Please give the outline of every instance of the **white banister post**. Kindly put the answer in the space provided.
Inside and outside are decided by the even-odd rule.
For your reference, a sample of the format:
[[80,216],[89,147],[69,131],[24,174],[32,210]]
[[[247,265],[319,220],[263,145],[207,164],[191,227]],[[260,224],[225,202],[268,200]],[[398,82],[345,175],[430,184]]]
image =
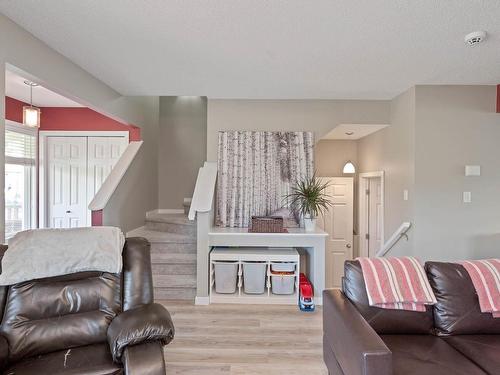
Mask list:
[[209,254],[210,250],[209,233],[214,223],[214,203],[215,189],[217,174],[217,164],[214,162],[205,162],[203,166],[199,170],[188,217],[191,220],[197,219],[197,288],[195,304],[200,305],[209,304]]
[[208,234],[210,229],[213,225],[213,210],[206,212],[198,212],[197,215],[197,286],[195,302],[196,305],[205,305],[209,304],[209,287],[210,289],[209,280],[209,253],[210,251],[209,238]]

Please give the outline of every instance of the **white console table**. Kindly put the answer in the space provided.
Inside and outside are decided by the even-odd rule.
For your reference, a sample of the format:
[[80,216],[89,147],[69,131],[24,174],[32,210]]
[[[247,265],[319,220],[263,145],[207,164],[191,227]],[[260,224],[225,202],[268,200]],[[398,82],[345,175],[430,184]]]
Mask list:
[[325,245],[327,233],[319,229],[312,232],[307,232],[302,228],[288,228],[288,233],[250,233],[247,228],[223,228],[213,227],[209,225],[212,219],[210,214],[205,217],[198,215],[197,282],[197,289],[196,304],[209,304],[209,254],[212,247],[285,247],[304,248],[307,252],[309,257],[307,273],[310,280],[314,287],[314,300],[317,305],[322,305],[322,293],[325,287]]

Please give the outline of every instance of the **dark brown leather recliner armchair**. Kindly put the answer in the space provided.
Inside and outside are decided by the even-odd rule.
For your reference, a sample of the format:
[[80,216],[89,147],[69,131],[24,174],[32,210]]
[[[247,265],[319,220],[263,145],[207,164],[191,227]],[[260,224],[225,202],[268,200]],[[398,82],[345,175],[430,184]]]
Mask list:
[[[0,326],[0,372],[9,375],[47,374],[54,375],[64,374],[79,375],[87,374],[96,375],[121,374],[160,375],[165,374],[163,347],[173,339],[174,329],[169,313],[163,306],[153,303],[153,290],[149,242],[142,238],[127,238],[123,252],[123,269],[119,275],[99,272],[86,272],[25,282],[7,287],[0,287],[0,306],[3,316]],[[1,246],[0,257],[4,254],[6,247]]]

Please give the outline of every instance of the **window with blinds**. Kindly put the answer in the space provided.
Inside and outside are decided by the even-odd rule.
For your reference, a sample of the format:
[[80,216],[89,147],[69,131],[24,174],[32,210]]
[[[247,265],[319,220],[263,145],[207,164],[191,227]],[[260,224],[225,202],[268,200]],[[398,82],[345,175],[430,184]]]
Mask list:
[[33,165],[35,164],[36,152],[36,134],[29,134],[23,132],[10,130],[6,129],[5,134],[5,154],[7,163],[14,162]]
[[17,123],[7,122],[5,130],[5,238],[9,239],[19,231],[34,228],[36,221],[36,160],[37,134],[35,129],[29,128]]

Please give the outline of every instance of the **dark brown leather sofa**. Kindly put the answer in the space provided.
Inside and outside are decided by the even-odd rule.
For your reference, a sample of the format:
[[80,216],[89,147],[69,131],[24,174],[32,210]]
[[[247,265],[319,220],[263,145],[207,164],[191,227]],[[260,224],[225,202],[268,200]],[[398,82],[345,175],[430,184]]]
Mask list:
[[432,307],[428,307],[426,313],[381,309],[369,306],[360,264],[356,261],[347,261],[345,265],[345,273],[342,290],[325,290],[323,294],[324,349],[324,360],[331,375],[379,375],[398,374],[461,375],[500,374],[500,320],[480,311],[477,296],[469,276],[461,265],[451,263],[429,262],[425,266],[428,278],[436,296],[437,304]]
[[[9,287],[0,287],[0,305],[3,315],[0,326],[0,373],[11,375],[49,374],[54,375],[106,375],[110,374],[165,375],[163,347],[173,339],[174,329],[169,313],[163,306],[153,303],[153,292],[149,242],[141,238],[127,238],[123,252],[123,269],[121,275],[97,272],[87,272],[20,283]],[[0,252],[2,258],[6,248],[2,245]]]

